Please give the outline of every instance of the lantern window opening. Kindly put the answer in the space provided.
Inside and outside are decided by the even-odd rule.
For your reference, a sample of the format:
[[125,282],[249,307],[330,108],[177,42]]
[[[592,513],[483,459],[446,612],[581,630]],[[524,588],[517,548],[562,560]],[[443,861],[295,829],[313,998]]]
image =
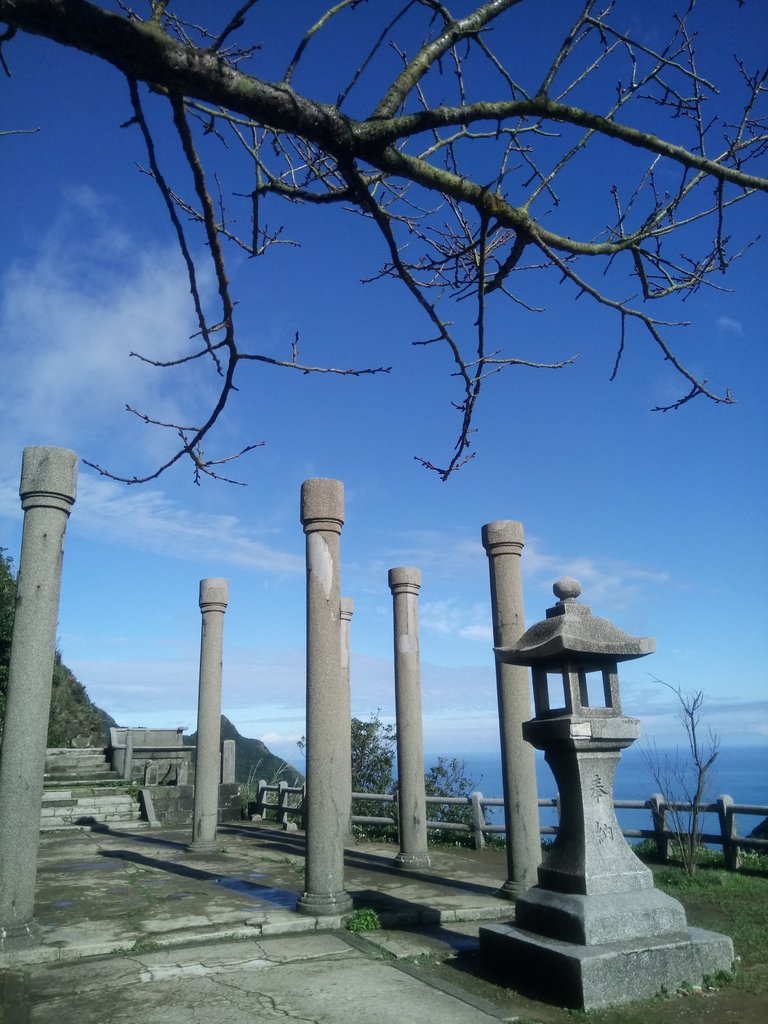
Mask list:
[[612,708],[612,697],[610,679],[610,673],[604,669],[580,669],[578,673],[579,677],[579,690],[581,706],[585,708]]
[[540,666],[533,668],[533,682],[535,711],[538,717],[548,717],[573,713],[572,689],[570,674],[567,669]]

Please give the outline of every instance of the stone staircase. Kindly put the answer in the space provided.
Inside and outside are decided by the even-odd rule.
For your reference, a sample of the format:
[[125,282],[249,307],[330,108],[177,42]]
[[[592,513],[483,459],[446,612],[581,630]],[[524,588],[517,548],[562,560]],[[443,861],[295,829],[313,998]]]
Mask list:
[[147,827],[147,823],[140,821],[140,805],[109,765],[104,748],[49,748],[46,752],[44,784],[41,812],[41,831],[89,827],[97,823],[131,829]]

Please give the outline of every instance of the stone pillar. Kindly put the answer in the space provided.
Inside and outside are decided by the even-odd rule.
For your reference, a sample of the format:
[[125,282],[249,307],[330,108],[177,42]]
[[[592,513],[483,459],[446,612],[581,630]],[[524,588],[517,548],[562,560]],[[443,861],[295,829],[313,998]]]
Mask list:
[[418,594],[421,584],[421,574],[418,569],[401,567],[388,570],[388,581],[393,598],[398,780],[400,849],[395,862],[400,867],[425,867],[431,865],[427,847],[426,810],[420,672],[418,612]]
[[39,943],[40,930],[33,918],[36,873],[46,749],[59,604],[64,535],[68,518],[76,497],[77,457],[73,451],[48,447],[31,447],[24,449],[20,489],[24,521],[17,590],[0,771],[0,951],[21,948]]
[[352,829],[351,814],[352,787],[351,766],[351,668],[350,625],[354,610],[354,601],[350,598],[341,598],[340,605],[341,635],[341,693],[343,705],[342,718],[346,725],[344,729],[344,739],[347,747],[340,755],[347,767],[345,775],[345,806],[349,808],[345,828],[344,845],[354,845],[356,840]]
[[[537,868],[541,860],[538,802],[533,747],[523,739],[522,724],[532,717],[528,672],[522,667],[496,661],[496,671],[505,813],[508,878],[498,895],[513,899],[537,882]],[[520,558],[524,545],[524,526],[517,521],[503,520],[489,523],[482,527],[482,539],[489,561],[494,647],[505,647],[514,644],[525,632]]]
[[223,741],[222,760],[222,769],[221,782],[224,784],[234,784],[236,780],[236,745],[234,740],[229,739]]
[[197,729],[197,740],[192,841],[188,847],[189,852],[208,852],[215,849],[218,816],[220,761],[222,662],[224,616],[228,601],[228,581],[221,578],[208,578],[200,581],[199,604],[202,615]]
[[349,824],[348,787],[345,779],[350,769],[345,757],[348,745],[343,737],[349,726],[344,714],[344,701],[342,693],[339,563],[340,535],[344,520],[344,490],[341,481],[320,478],[304,481],[301,491],[301,519],[306,537],[307,594],[306,697],[306,760],[307,794],[305,889],[297,904],[299,912],[318,915],[340,915],[352,910],[352,899],[344,889],[343,840]]
[[125,734],[125,742],[123,766],[122,777],[125,780],[131,780],[132,776],[133,760],[133,728],[127,728]]

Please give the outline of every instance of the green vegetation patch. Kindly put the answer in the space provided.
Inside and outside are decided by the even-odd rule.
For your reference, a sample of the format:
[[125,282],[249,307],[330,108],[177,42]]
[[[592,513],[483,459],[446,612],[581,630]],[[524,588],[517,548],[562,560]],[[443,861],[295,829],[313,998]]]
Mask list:
[[381,922],[378,913],[371,908],[359,908],[349,917],[345,923],[345,928],[354,933],[359,933],[376,930],[381,928]]

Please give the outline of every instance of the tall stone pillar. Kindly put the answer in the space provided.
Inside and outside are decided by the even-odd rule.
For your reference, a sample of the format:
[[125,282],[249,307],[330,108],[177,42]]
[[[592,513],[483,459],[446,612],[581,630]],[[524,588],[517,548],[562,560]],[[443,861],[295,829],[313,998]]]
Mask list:
[[228,601],[228,580],[220,578],[208,578],[200,581],[199,604],[202,616],[197,731],[197,741],[192,841],[188,848],[192,852],[207,852],[215,849],[218,816],[220,761],[222,668],[223,634],[224,616]]
[[344,839],[345,845],[355,845],[355,838],[352,827],[351,816],[352,785],[351,768],[352,753],[351,748],[351,664],[350,625],[354,610],[354,600],[342,597],[340,603],[341,639],[341,694],[343,703],[342,718],[345,723],[344,736],[347,748],[339,753],[347,767],[345,774],[345,805],[348,809]]
[[73,451],[43,446],[24,449],[20,488],[24,522],[17,588],[0,771],[0,950],[24,948],[39,943],[40,931],[33,917],[35,887],[46,748],[59,605],[64,535],[68,518],[76,497],[77,457]]
[[396,703],[398,780],[400,842],[401,848],[394,862],[401,867],[425,867],[431,865],[427,847],[426,810],[420,671],[418,611],[418,593],[421,586],[421,572],[415,568],[400,567],[390,569],[388,575],[389,586],[393,596],[395,681]]
[[[496,660],[496,672],[505,814],[508,878],[498,895],[513,899],[536,883],[538,866],[541,860],[538,802],[533,748],[523,739],[522,724],[532,717],[528,675],[523,667],[503,663]],[[512,646],[525,631],[520,559],[524,544],[524,526],[517,521],[503,520],[489,523],[482,527],[482,539],[489,561],[494,647]]]
[[301,519],[306,537],[307,594],[306,751],[308,819],[306,831],[305,891],[298,900],[297,911],[316,915],[334,915],[348,913],[352,908],[352,899],[344,889],[343,843],[346,829],[349,825],[348,786],[345,779],[350,769],[346,759],[347,744],[344,739],[349,719],[343,719],[344,703],[342,691],[339,563],[340,535],[344,520],[344,489],[341,481],[320,478],[304,481],[301,491]]

